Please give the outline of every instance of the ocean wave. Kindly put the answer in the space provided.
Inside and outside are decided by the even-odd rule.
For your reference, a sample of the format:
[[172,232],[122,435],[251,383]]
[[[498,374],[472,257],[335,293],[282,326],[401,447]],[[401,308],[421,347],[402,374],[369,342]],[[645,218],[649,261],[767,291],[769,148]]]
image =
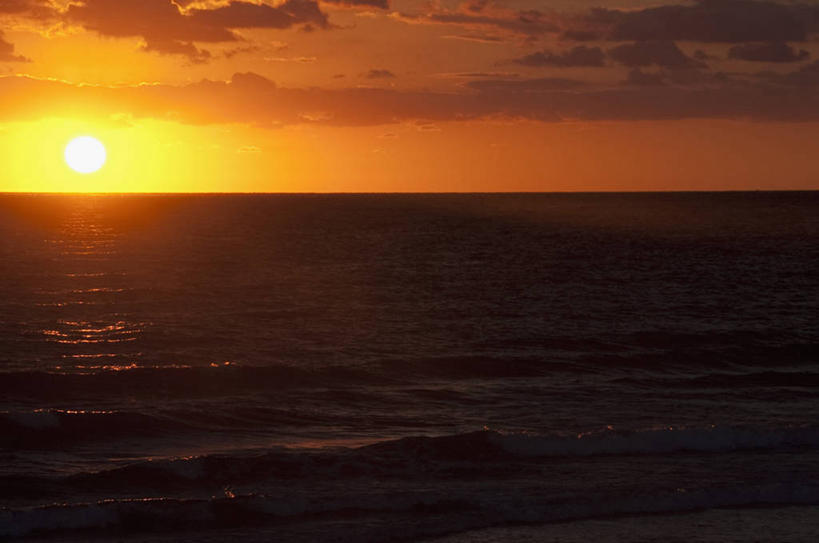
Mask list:
[[188,425],[167,418],[134,412],[126,412],[95,410],[44,410],[20,411],[0,413],[0,447],[8,449],[41,448],[62,448],[69,444],[91,440],[107,440],[126,437],[145,437],[151,435],[161,435],[184,429]]
[[524,464],[539,463],[546,459],[616,455],[664,455],[680,453],[716,454],[758,450],[777,451],[819,448],[819,426],[779,428],[727,427],[691,428],[670,428],[623,432],[612,429],[570,436],[505,433],[487,430],[468,433],[431,437],[419,436],[383,441],[355,448],[329,447],[314,449],[278,447],[261,452],[257,450],[176,458],[146,460],[107,470],[77,474],[65,477],[1,477],[0,482],[5,495],[21,494],[32,498],[42,497],[63,491],[93,493],[118,489],[126,493],[148,489],[161,492],[181,489],[212,489],[214,485],[249,484],[265,481],[289,481],[341,480],[366,478],[414,480],[426,477],[474,476],[485,477],[489,474],[506,474]]
[[331,424],[337,421],[339,415],[315,410],[247,403],[227,404],[221,401],[205,401],[194,404],[166,407],[151,413],[134,411],[63,409],[44,409],[21,411],[0,412],[0,447],[10,450],[33,449],[50,449],[61,450],[68,446],[81,443],[99,441],[108,442],[119,439],[142,439],[150,437],[160,438],[216,432],[229,433],[245,431],[255,433],[267,428],[301,427],[307,424]]
[[504,450],[515,455],[536,457],[553,456],[586,456],[624,454],[662,454],[680,452],[691,452],[714,453],[762,449],[766,450],[808,447],[812,448],[819,447],[819,426],[803,426],[780,428],[769,428],[712,426],[704,428],[677,428],[673,427],[633,431],[619,431],[611,427],[602,431],[582,433],[575,436],[565,437],[542,436],[523,434],[492,434],[492,438]]
[[147,367],[134,364],[112,368],[120,371],[110,371],[105,365],[94,368],[82,366],[82,371],[31,371],[3,372],[0,381],[0,394],[10,398],[42,399],[49,400],[80,397],[118,397],[123,395],[145,397],[167,396],[204,398],[251,392],[302,388],[353,387],[402,384],[409,380],[423,382],[429,379],[487,379],[532,376],[559,371],[572,371],[571,365],[566,363],[553,363],[531,358],[472,356],[447,356],[405,360],[397,359],[382,360],[350,366],[330,365],[311,367],[300,367],[284,364],[262,366],[242,365],[221,362],[204,366],[161,366]]
[[[647,495],[599,495],[563,500],[541,499],[509,489],[505,492],[472,490],[450,492],[445,488],[388,492],[364,491],[322,496],[251,494],[237,496],[226,490],[223,496],[201,499],[152,498],[148,499],[109,499],[91,503],[59,504],[21,509],[0,509],[0,536],[10,538],[33,535],[62,537],[71,531],[81,530],[87,534],[103,531],[113,531],[117,533],[164,532],[239,527],[272,523],[284,531],[287,521],[303,519],[317,520],[341,516],[348,520],[388,515],[392,522],[403,517],[413,519],[406,530],[388,532],[391,540],[401,540],[506,524],[559,522],[609,516],[672,513],[724,507],[794,506],[819,504],[819,485],[805,483],[772,483],[700,488],[695,490],[679,489]],[[335,532],[331,537],[334,542],[342,539]],[[323,540],[319,531],[315,540]],[[377,540],[370,534],[367,540]]]
[[[228,361],[210,362],[206,365],[146,365],[124,355],[111,356],[112,361],[68,365],[63,360],[59,366],[37,370],[4,371],[0,380],[0,397],[53,400],[70,398],[135,396],[212,397],[259,391],[320,387],[341,387],[402,384],[408,381],[422,383],[432,380],[489,380],[595,374],[623,383],[672,388],[676,387],[769,386],[819,386],[819,375],[806,367],[817,360],[816,346],[806,344],[719,346],[712,348],[676,348],[673,343],[657,348],[649,340],[646,345],[619,343],[613,339],[607,342],[593,341],[583,350],[574,343],[563,345],[544,344],[542,354],[532,353],[532,346],[522,339],[523,351],[509,350],[502,354],[480,351],[442,356],[428,356],[363,358],[355,363],[338,364],[316,363],[301,365],[279,362],[264,365],[238,364]],[[103,357],[108,355],[79,355],[73,362],[89,357]]]
[[734,372],[714,372],[703,375],[691,376],[682,376],[671,378],[658,376],[653,378],[637,377],[631,377],[616,379],[618,383],[643,385],[649,387],[700,389],[715,389],[745,387],[786,387],[815,388],[819,387],[819,373],[807,371],[799,371],[791,369],[778,371]]
[[767,450],[806,447],[819,448],[819,426],[804,426],[780,428],[731,427],[713,426],[705,428],[661,428],[633,431],[621,431],[610,427],[604,430],[570,435],[541,435],[526,433],[508,433],[485,431],[441,437],[409,437],[375,444],[365,448],[383,453],[410,455],[425,458],[476,460],[498,458],[509,456],[529,458],[549,457],[616,455],[644,455],[683,452],[717,453],[734,451],[763,449]]
[[80,373],[74,372],[31,371],[5,372],[0,380],[0,396],[45,399],[110,396],[217,397],[234,393],[287,388],[329,386],[336,384],[350,383],[360,385],[395,382],[390,377],[376,375],[358,368],[331,366],[313,369],[282,365],[260,366],[240,366],[233,364],[217,363],[205,367],[163,366],[152,367],[132,366],[121,368],[122,371],[107,371],[101,367],[97,371]]

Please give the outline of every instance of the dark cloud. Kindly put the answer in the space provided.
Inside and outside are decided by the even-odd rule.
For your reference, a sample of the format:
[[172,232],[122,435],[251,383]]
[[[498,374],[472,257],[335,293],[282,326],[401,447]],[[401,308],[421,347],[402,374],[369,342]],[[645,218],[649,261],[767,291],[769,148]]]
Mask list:
[[[672,68],[664,70],[668,85],[599,88],[577,81],[553,78],[542,78],[523,80],[478,80],[469,82],[464,93],[411,92],[386,89],[291,89],[278,87],[269,80],[248,74],[227,83],[196,84],[176,89],[178,102],[185,98],[185,107],[192,108],[189,115],[204,115],[204,120],[214,122],[213,116],[247,122],[306,122],[304,112],[322,112],[309,118],[330,124],[385,124],[403,121],[442,122],[502,116],[552,122],[568,118],[595,120],[632,120],[706,118],[722,118],[790,121],[819,120],[819,96],[813,87],[739,83],[688,68]],[[819,85],[819,62],[804,68],[798,72]],[[682,83],[687,78],[699,78],[702,82],[690,87]],[[159,96],[166,95],[161,89],[149,88]],[[164,103],[162,111],[171,109]]]
[[362,75],[369,79],[375,79],[394,78],[397,76],[389,70],[383,69],[372,69]]
[[244,47],[238,47],[223,51],[223,57],[229,59],[235,56],[245,54],[258,52],[262,50],[260,46],[248,46]]
[[481,33],[472,33],[468,34],[441,36],[446,39],[452,39],[477,42],[482,43],[496,43],[504,41],[503,37],[494,35]]
[[599,47],[578,46],[570,50],[556,53],[546,50],[530,54],[520,58],[512,60],[513,62],[521,65],[537,67],[545,66],[560,67],[599,67],[605,65],[605,55]]
[[260,75],[253,72],[245,72],[243,73],[236,73],[233,75],[230,83],[235,88],[252,91],[259,90],[266,91],[274,89],[277,87],[276,83]]
[[637,42],[630,44],[624,44],[613,48],[608,51],[609,56],[614,60],[626,66],[633,67],[642,67],[654,65],[665,67],[675,67],[692,66],[701,64],[683,53],[674,42],[663,41],[659,42]]
[[171,40],[160,40],[151,38],[146,40],[142,50],[158,52],[159,54],[176,55],[185,55],[192,63],[204,63],[211,59],[211,55],[209,51],[197,48],[193,43]]
[[598,41],[603,39],[602,34],[594,30],[572,29],[568,29],[562,33],[561,37],[563,40],[574,41]]
[[596,8],[583,16],[569,20],[569,31],[564,35],[570,37],[572,32],[597,32],[600,36],[613,41],[674,41],[723,42],[727,43],[805,41],[810,33],[816,31],[819,20],[819,6],[802,3],[782,3],[758,0],[698,0],[692,4],[670,5],[630,11]]
[[[200,24],[214,29],[261,28],[285,29],[304,24],[308,24],[321,28],[329,27],[327,15],[320,11],[318,4],[312,0],[287,0],[275,7],[265,4],[255,4],[247,2],[234,1],[225,6],[213,9],[196,9],[188,11],[186,15],[194,26]],[[118,2],[123,0],[114,0]]]
[[762,79],[774,84],[788,86],[810,88],[819,87],[819,61],[815,61],[806,65],[795,71],[783,74],[771,72],[763,72],[757,75],[758,78]]
[[730,49],[728,54],[729,58],[749,61],[762,62],[775,62],[779,63],[796,62],[808,59],[810,55],[809,51],[803,50],[797,51],[793,46],[780,42],[770,43],[744,44],[735,46]]
[[547,33],[553,33],[561,30],[548,14],[538,10],[515,10],[502,7],[491,2],[469,1],[459,5],[454,9],[444,8],[437,4],[430,4],[428,12],[418,14],[398,13],[394,14],[398,19],[411,23],[454,25],[470,28],[474,30],[487,29],[529,38],[536,38]]
[[784,76],[786,82],[792,85],[814,87],[819,86],[819,61],[815,61],[798,70]]
[[[254,73],[237,74],[229,81],[203,81],[185,86],[147,85],[128,87],[76,86],[60,82],[18,77],[0,78],[0,119],[7,121],[15,119],[62,116],[105,119],[125,114],[138,118],[147,117],[196,124],[221,123],[244,123],[270,127],[285,124],[377,125],[404,122],[428,123],[490,118],[509,118],[556,122],[566,119],[591,120],[646,120],[704,118],[798,121],[819,120],[819,63],[813,63],[786,75],[760,74],[757,78],[744,81],[697,72],[691,68],[665,69],[654,74],[635,70],[629,77],[631,85],[604,87],[563,79],[484,79],[471,81],[458,93],[423,91],[402,91],[384,88],[306,89],[282,87]],[[686,84],[686,78],[699,83]]]
[[51,0],[0,0],[0,15],[17,15],[36,19],[42,21],[56,21],[59,17],[59,12],[52,4]]
[[490,78],[516,78],[520,75],[516,73],[500,72],[459,72],[461,73],[443,74],[447,77],[464,78],[481,78],[485,79]]
[[625,85],[642,86],[674,85],[691,87],[716,86],[735,83],[722,73],[714,73],[689,66],[667,68],[654,72],[645,71],[639,68],[634,68],[630,70],[624,83]]
[[86,0],[81,4],[71,4],[64,16],[68,21],[105,36],[120,37],[142,37],[146,42],[145,49],[162,53],[185,55],[194,61],[200,62],[209,58],[209,53],[196,47],[193,42],[208,43],[238,41],[239,37],[234,33],[234,29],[251,28],[265,28],[284,29],[302,25],[308,25],[324,28],[329,26],[327,17],[313,0],[288,0],[277,6],[236,1],[214,9],[190,9],[183,12],[172,0]]
[[467,0],[463,5],[466,10],[471,12],[478,13],[482,11],[491,4],[491,0]]
[[0,2],[0,13],[7,14],[11,14],[28,12],[34,7],[40,5],[41,7],[45,3],[32,0],[4,0]]
[[143,37],[146,41],[169,42],[211,42],[234,41],[237,37],[224,25],[214,25],[182,14],[177,6],[169,0],[87,0],[82,4],[72,4],[66,14],[68,20],[105,36],[118,37]]
[[[33,18],[41,22],[51,22],[56,21],[59,16],[58,12],[51,4],[49,0],[0,0],[0,15],[11,17]],[[30,60],[24,56],[16,54],[14,45],[6,40],[1,29],[0,32],[0,62],[30,62]]]
[[701,69],[696,66],[682,66],[684,67],[671,68],[665,70],[667,79],[674,84],[686,86],[716,86],[728,84],[738,84],[737,80],[722,72],[712,72],[706,69]]
[[585,86],[585,82],[570,79],[556,78],[538,78],[536,79],[485,79],[474,81],[467,83],[467,87],[484,92],[492,93],[513,91],[514,92],[534,92],[575,89]]
[[698,49],[693,54],[693,58],[699,61],[714,60],[716,57],[710,54],[705,51]]
[[476,15],[461,13],[450,13],[442,12],[428,15],[427,20],[438,23],[471,26],[489,26],[525,35],[538,35],[548,32],[554,32],[559,29],[537,12],[530,12],[526,15],[519,13],[513,17],[505,17],[489,15]]
[[645,72],[639,68],[635,68],[629,71],[626,81],[624,83],[628,85],[645,86],[653,86],[666,84],[667,76],[666,72]]
[[15,54],[15,48],[13,44],[5,40],[3,33],[0,30],[0,62],[29,62],[30,60],[23,56]]
[[389,9],[389,0],[321,0],[324,2],[349,7],[371,7],[383,9]]

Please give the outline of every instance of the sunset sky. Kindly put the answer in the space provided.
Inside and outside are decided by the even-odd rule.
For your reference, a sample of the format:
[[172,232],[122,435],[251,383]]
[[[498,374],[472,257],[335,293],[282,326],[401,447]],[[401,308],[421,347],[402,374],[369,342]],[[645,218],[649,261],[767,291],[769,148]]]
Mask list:
[[[512,191],[818,189],[819,180],[819,2],[708,0],[668,3],[639,0],[473,0],[463,1],[377,0],[201,0],[0,0],[0,191],[180,191],[185,192]],[[98,173],[82,175],[68,169],[62,155],[65,144],[77,135],[93,135],[107,146],[108,162]]]

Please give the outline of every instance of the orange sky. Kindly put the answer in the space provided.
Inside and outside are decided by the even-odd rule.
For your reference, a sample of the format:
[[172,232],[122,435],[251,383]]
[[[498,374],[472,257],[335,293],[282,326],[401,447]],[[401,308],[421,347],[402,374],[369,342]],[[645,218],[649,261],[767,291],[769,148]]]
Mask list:
[[[687,2],[503,0],[438,1],[396,0],[273,1],[191,0],[0,0],[0,191],[493,191],[819,189],[819,166],[814,148],[819,132],[819,4],[747,0],[704,0]],[[97,174],[79,175],[65,165],[61,152],[71,138],[85,133],[99,138],[108,148],[108,163]]]

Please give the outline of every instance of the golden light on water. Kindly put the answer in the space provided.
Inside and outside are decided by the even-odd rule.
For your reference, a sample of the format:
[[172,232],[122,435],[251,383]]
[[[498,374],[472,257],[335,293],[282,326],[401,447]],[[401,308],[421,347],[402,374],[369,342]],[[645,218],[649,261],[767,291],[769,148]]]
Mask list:
[[105,164],[107,156],[105,146],[97,139],[90,136],[81,136],[73,139],[67,144],[64,153],[65,161],[72,170],[82,174],[89,174],[97,171]]

